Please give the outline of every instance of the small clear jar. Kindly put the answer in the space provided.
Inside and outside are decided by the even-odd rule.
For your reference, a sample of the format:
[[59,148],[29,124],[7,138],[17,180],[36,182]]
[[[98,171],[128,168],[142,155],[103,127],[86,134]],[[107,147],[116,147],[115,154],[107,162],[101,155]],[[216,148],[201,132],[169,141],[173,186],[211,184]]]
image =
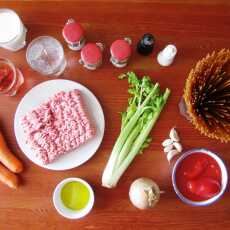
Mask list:
[[24,78],[20,70],[17,68],[15,66],[10,60],[0,57],[0,94],[10,96],[15,96],[18,91],[20,87],[24,82]]

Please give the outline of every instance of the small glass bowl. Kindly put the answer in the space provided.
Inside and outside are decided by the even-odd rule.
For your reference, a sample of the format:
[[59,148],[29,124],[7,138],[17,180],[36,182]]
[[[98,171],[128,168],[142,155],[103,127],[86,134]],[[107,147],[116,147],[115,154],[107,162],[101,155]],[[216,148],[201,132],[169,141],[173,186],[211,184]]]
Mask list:
[[[194,148],[196,149],[192,149],[182,154],[177,160],[174,166],[173,165],[172,178],[172,182],[174,190],[179,198],[185,203],[194,206],[207,206],[212,204],[220,199],[223,195],[226,189],[228,181],[228,174],[227,169],[224,163],[221,158],[214,153],[209,150],[202,148]],[[221,185],[221,189],[219,193],[213,197],[207,200],[201,201],[194,201],[187,198],[180,192],[177,186],[176,179],[176,172],[178,167],[183,160],[190,155],[195,154],[198,152],[201,153],[206,154],[211,157],[216,161],[220,168],[221,172],[222,180]]]
[[0,95],[3,94],[3,95],[12,96],[16,95],[16,94],[20,87],[24,82],[24,78],[20,70],[16,68],[14,64],[8,59],[1,57],[0,58],[0,65],[3,64],[9,66],[13,73],[13,77],[12,81],[6,89],[2,90],[0,90]]

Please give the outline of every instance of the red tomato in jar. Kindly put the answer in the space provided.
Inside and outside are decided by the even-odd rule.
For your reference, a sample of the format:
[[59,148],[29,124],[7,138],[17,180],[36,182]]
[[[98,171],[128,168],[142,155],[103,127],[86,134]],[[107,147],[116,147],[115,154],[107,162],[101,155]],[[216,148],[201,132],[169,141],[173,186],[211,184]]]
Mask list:
[[207,159],[203,158],[200,158],[199,160],[194,163],[195,164],[191,165],[192,166],[186,169],[188,170],[184,171],[184,176],[185,176],[189,179],[194,179],[202,174],[207,167],[209,163]]
[[205,199],[207,199],[211,198],[219,193],[221,188],[220,183],[216,180],[211,178],[205,177],[194,180],[189,180],[187,183],[187,188],[191,193],[201,197]]

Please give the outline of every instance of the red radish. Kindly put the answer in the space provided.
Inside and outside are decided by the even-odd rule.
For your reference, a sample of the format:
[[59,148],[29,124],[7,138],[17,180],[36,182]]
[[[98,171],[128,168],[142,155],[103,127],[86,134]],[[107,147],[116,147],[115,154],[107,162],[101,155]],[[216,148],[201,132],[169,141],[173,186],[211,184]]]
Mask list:
[[191,180],[187,182],[187,187],[190,192],[205,199],[207,199],[211,198],[220,192],[220,189],[221,187],[218,181],[214,179],[206,177],[205,177],[195,180]]

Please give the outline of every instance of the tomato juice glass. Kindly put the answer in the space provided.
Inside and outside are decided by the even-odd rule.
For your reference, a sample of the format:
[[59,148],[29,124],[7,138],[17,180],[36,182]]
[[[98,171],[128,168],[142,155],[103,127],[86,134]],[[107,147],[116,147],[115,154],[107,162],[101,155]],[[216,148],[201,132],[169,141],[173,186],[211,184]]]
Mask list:
[[[206,206],[212,204],[221,198],[225,191],[227,186],[228,180],[228,176],[227,169],[224,163],[221,158],[214,153],[208,150],[203,148],[199,149],[192,149],[182,154],[177,160],[173,167],[172,174],[172,182],[174,190],[179,198],[185,203],[194,206]],[[186,170],[185,162],[187,161],[187,164],[190,168],[193,163],[196,156],[197,160],[200,155],[202,159],[208,159],[209,164],[211,164],[211,167],[212,172],[207,173],[209,169],[206,168],[203,174],[206,176],[210,174],[210,175],[216,172],[216,178],[220,177],[219,178],[219,184],[220,186],[218,192],[214,193],[213,195],[206,199],[202,199],[190,198],[193,196],[185,193],[186,189],[192,189],[190,181],[185,185],[184,191],[182,186],[181,188],[181,184],[185,182],[185,179],[183,182],[183,177],[179,174],[183,172],[184,177],[187,171],[181,171],[182,169]],[[196,170],[190,170],[194,177],[193,181],[198,181],[201,174],[197,175],[193,174],[197,172],[194,172],[200,169],[196,165]],[[205,192],[204,185],[200,184],[198,192]],[[202,178],[206,180],[207,176]],[[190,164],[190,159],[193,160]],[[208,189],[207,191],[210,190],[210,186]],[[210,167],[210,166],[203,166],[206,167]],[[182,178],[182,180],[178,179]],[[213,179],[209,179],[213,181]],[[188,181],[191,180],[187,179]],[[187,176],[188,178],[188,173]]]
[[9,60],[5,58],[1,57],[0,58],[0,96],[1,94],[9,96],[13,96],[16,94],[20,87],[24,82],[24,78],[20,70],[14,66],[14,64]]

